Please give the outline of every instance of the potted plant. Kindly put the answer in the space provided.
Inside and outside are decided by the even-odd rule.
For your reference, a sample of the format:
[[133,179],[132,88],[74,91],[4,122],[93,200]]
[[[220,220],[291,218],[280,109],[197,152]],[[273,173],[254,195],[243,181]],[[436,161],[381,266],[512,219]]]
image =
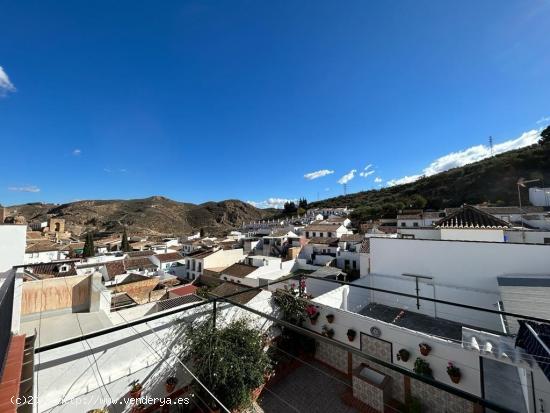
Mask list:
[[352,329],[348,329],[347,334],[348,339],[350,342],[354,341],[354,340],[356,336],[356,331]]
[[141,397],[142,391],[143,386],[142,385],[139,381],[135,380],[135,381],[131,383],[130,390],[130,396],[135,399],[139,399]]
[[312,325],[315,325],[318,319],[320,314],[316,306],[312,305],[308,305],[308,306],[306,309],[309,319]]
[[397,354],[397,360],[405,362],[407,362],[410,356],[410,353],[405,349],[400,349]]
[[334,314],[328,314],[327,316],[326,314],[326,318],[329,323],[333,323],[335,317]]
[[166,393],[170,394],[174,391],[178,381],[177,377],[171,376],[166,381],[165,385]]
[[417,357],[414,364],[414,368],[413,369],[415,373],[428,377],[432,378],[432,371],[428,363],[421,358]]
[[326,325],[324,325],[322,329],[322,335],[329,338],[333,338],[334,334],[334,330]]
[[428,356],[431,350],[431,346],[425,343],[420,343],[422,344],[419,344],[420,351],[423,356]]
[[447,373],[451,379],[453,383],[458,384],[461,378],[461,373],[459,368],[455,366],[452,362],[449,362],[447,368]]
[[408,402],[407,405],[407,413],[421,413],[421,404],[418,398],[411,397]]

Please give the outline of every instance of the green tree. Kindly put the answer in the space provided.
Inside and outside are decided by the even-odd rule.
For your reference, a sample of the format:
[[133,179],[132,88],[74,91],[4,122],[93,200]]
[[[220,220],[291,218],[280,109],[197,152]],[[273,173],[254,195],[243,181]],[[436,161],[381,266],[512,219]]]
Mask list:
[[410,197],[408,201],[408,205],[410,208],[419,209],[424,209],[427,203],[427,200],[422,196],[418,194],[415,194]]
[[300,198],[298,205],[298,208],[307,209],[308,202],[307,202],[306,198]]
[[249,406],[251,402],[251,392],[265,382],[263,377],[271,371],[271,362],[264,348],[261,332],[249,326],[245,320],[234,321],[229,324],[216,328],[211,318],[201,323],[188,325],[185,332],[186,349],[183,355],[185,359],[192,362],[194,372],[207,388],[231,411]]
[[292,201],[288,201],[290,202],[285,202],[284,206],[283,211],[285,214],[292,214],[297,212],[297,208],[295,203]]
[[128,239],[126,229],[125,227],[122,235],[121,248],[122,251],[127,252],[131,251],[131,248]]
[[83,251],[83,257],[93,257],[95,254],[95,250],[93,238],[93,233],[89,231],[86,235],[85,243]]
[[550,143],[550,126],[547,126],[541,133],[540,135],[541,137],[539,141],[540,146],[541,145],[545,145]]

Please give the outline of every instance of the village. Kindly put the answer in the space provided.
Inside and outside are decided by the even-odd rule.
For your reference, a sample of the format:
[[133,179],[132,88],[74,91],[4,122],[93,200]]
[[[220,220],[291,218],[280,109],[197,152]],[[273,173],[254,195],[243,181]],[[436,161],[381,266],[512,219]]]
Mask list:
[[[167,395],[188,394],[194,379],[185,366],[173,362],[179,353],[168,350],[183,345],[185,333],[179,326],[180,319],[201,320],[210,312],[220,327],[249,317],[267,342],[296,359],[281,362],[252,399],[267,412],[282,409],[279,393],[295,392],[296,386],[310,396],[291,401],[302,410],[315,403],[316,385],[300,383],[312,380],[307,369],[321,370],[325,396],[317,402],[334,406],[334,411],[383,411],[421,408],[427,412],[438,412],[443,404],[447,412],[513,411],[534,412],[550,404],[548,327],[540,321],[550,319],[550,217],[545,188],[529,188],[529,206],[464,205],[442,210],[404,209],[394,217],[352,224],[350,208],[311,208],[301,215],[244,223],[220,238],[199,232],[181,237],[148,237],[130,233],[89,234],[79,238],[66,231],[63,217],[50,217],[47,222],[26,222],[22,216],[3,214],[0,229],[0,271],[5,272],[1,285],[2,325],[12,328],[2,331],[7,363],[4,375],[15,374],[13,383],[2,379],[0,390],[17,387],[20,395],[39,397],[40,406],[22,403],[16,411],[49,411],[74,399],[85,399],[90,407],[103,388],[120,399],[130,386],[155,397],[165,396],[164,381],[174,383]],[[291,322],[314,343],[312,349],[289,350],[283,343],[289,326],[277,322]],[[160,406],[136,405],[116,407],[114,411],[155,411]],[[298,304],[303,320],[288,311],[289,299]],[[204,398],[196,402],[196,412],[215,406]],[[153,344],[170,352],[161,357],[149,348]],[[106,355],[89,362],[87,351]],[[100,383],[94,376],[94,370],[103,377]]]

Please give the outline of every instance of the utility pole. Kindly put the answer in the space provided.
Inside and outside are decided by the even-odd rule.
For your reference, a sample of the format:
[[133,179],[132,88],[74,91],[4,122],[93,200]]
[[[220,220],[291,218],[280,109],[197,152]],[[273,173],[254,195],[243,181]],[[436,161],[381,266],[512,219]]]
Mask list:
[[493,140],[492,136],[489,136],[489,145],[490,149],[491,157],[494,155],[493,148]]
[[345,182],[343,185],[344,191],[344,195],[347,195],[347,185]]

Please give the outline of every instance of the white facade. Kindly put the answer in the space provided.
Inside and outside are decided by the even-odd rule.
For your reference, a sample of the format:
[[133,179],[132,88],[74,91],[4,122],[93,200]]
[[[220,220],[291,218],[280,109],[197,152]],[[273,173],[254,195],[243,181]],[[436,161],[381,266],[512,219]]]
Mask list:
[[245,257],[243,249],[239,248],[240,249],[219,250],[202,257],[186,256],[185,260],[186,278],[193,280],[201,276],[205,269],[224,268],[240,261]]
[[[545,245],[514,244],[495,242],[444,241],[371,238],[370,251],[371,273],[369,277],[372,287],[392,290],[415,295],[415,278],[404,274],[428,277],[419,279],[420,296],[440,299],[494,309],[499,299],[497,276],[509,274],[517,274],[546,275],[550,266],[550,247]],[[453,307],[425,302],[421,302],[421,309],[416,310],[416,299],[400,298],[398,303],[392,298],[382,293],[374,293],[375,301],[390,305],[407,306],[415,311],[431,315],[444,314],[448,319],[494,330],[503,330],[499,317],[486,313],[481,314],[467,309],[460,310]]]
[[68,255],[68,252],[59,250],[55,250],[25,253],[24,263],[27,264],[48,263],[54,261],[66,259]]
[[17,265],[23,265],[25,260],[26,233],[27,229],[27,225],[22,225],[0,224],[0,272],[6,271]]
[[546,188],[530,187],[529,190],[529,200],[532,205],[537,206],[550,206],[550,188]]

